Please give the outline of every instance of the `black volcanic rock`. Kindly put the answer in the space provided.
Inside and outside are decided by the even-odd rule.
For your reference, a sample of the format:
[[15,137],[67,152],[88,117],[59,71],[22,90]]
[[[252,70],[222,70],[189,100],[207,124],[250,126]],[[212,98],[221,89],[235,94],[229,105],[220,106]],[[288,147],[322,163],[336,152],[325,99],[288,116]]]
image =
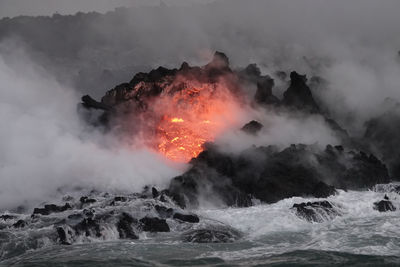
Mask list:
[[84,107],[89,108],[99,109],[102,110],[107,110],[105,111],[111,110],[111,107],[103,103],[99,102],[95,100],[91,97],[88,95],[86,95],[81,98]]
[[70,241],[69,243],[68,240],[68,236],[64,228],[62,227],[57,227],[56,229],[58,237],[59,243],[63,245],[71,245]]
[[374,203],[374,209],[379,211],[379,212],[396,211],[396,209],[393,204],[389,199],[387,195],[385,195],[384,200],[379,201]]
[[132,224],[137,224],[138,221],[128,214],[126,213],[122,213],[121,217],[117,224],[117,229],[119,233],[119,237],[122,239],[138,239],[138,237],[132,227]]
[[161,219],[154,217],[145,217],[139,220],[139,221],[142,225],[142,227],[143,231],[150,232],[168,232],[171,230],[170,229],[165,219]]
[[294,206],[291,208],[296,210],[296,215],[310,222],[322,222],[326,220],[328,220],[340,215],[340,213],[334,208],[330,202],[326,201],[320,201],[318,202],[311,202],[296,204],[292,205]]
[[243,126],[241,129],[243,131],[249,134],[253,134],[254,135],[258,133],[263,127],[263,125],[257,121],[253,120]]
[[69,203],[67,203],[63,206],[58,206],[54,204],[49,204],[44,206],[44,208],[35,208],[33,212],[33,216],[35,214],[48,215],[52,213],[63,212],[67,210],[72,208]]
[[21,219],[22,220],[19,220],[15,223],[13,225],[14,228],[24,228],[26,225],[27,227],[27,225],[26,221],[25,221]]
[[280,101],[277,97],[273,95],[272,90],[272,89],[274,85],[274,80],[268,76],[266,76],[258,79],[257,84],[257,90],[254,99],[257,104],[263,104],[270,105],[275,104],[275,105],[280,103]]
[[284,92],[284,96],[282,102],[282,104],[288,107],[306,111],[313,113],[319,113],[319,108],[312,95],[310,88],[306,84],[307,80],[306,75],[300,75],[294,71],[290,73],[290,78],[291,80],[289,88]]
[[252,147],[238,155],[222,153],[216,147],[210,146],[195,159],[191,160],[192,168],[180,176],[176,177],[172,180],[169,188],[170,192],[186,200],[188,205],[197,206],[199,197],[206,192],[207,196],[213,195],[229,206],[247,206],[252,205],[251,197],[253,197],[267,203],[271,203],[294,196],[309,196],[323,198],[336,193],[335,188],[346,189],[352,189],[369,188],[380,183],[386,183],[390,181],[386,167],[382,162],[372,155],[368,155],[362,152],[346,151],[340,146],[333,147],[329,146],[323,150],[304,145],[293,145],[280,151],[274,147]]
[[86,218],[84,219],[74,227],[75,230],[78,235],[83,234],[88,237],[91,236],[99,237],[102,236],[100,229],[100,225],[99,222],[91,218]]

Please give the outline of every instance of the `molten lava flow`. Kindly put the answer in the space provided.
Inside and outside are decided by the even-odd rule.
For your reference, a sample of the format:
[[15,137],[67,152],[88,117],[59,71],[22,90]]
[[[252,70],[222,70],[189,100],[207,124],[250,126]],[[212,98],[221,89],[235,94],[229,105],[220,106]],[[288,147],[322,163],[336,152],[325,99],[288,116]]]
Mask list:
[[185,88],[181,90],[171,93],[166,92],[158,101],[157,105],[157,110],[163,114],[157,128],[158,150],[169,159],[180,162],[188,162],[191,158],[196,157],[203,149],[203,144],[208,141],[213,141],[217,135],[235,122],[236,114],[238,106],[235,98],[226,86],[221,83],[215,84],[202,84],[185,82]]

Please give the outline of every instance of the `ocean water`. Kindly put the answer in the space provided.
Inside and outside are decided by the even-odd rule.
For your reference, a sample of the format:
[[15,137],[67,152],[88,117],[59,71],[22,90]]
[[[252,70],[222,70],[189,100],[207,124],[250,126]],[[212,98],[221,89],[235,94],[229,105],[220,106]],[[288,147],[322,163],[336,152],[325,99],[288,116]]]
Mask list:
[[[241,232],[243,236],[240,240],[230,243],[197,244],[183,242],[175,231],[142,236],[140,240],[129,241],[112,238],[79,243],[69,246],[57,245],[44,238],[39,246],[29,249],[22,249],[16,242],[14,247],[9,243],[6,247],[8,256],[0,262],[0,266],[400,266],[400,195],[391,191],[390,187],[382,187],[375,191],[342,191],[328,199],[341,214],[333,219],[326,219],[320,223],[311,223],[299,218],[291,208],[294,203],[317,200],[297,197],[283,200],[277,203],[269,205],[262,204],[247,208],[230,208],[224,209],[204,208],[194,211],[204,220],[208,220],[231,226]],[[382,199],[386,193],[398,210],[391,212],[381,213],[373,209],[373,203]],[[46,229],[34,230],[18,230],[20,237],[25,235],[27,241],[39,231],[46,231]],[[0,242],[6,240],[3,236],[17,234],[3,228],[0,232]],[[22,237],[18,242],[24,242]]]

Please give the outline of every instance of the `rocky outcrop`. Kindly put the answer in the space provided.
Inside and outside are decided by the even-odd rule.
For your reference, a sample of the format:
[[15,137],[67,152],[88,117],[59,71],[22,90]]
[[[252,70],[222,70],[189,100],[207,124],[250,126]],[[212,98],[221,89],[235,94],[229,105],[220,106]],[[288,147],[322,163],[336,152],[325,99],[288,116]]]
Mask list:
[[122,239],[138,239],[138,237],[135,232],[133,225],[133,224],[137,225],[138,221],[130,215],[129,214],[124,212],[125,213],[122,213],[120,218],[117,224],[117,229],[119,233],[119,237]]
[[393,204],[389,199],[387,195],[385,195],[384,200],[379,201],[374,203],[374,209],[379,211],[379,212],[396,211],[396,209]]
[[297,216],[309,222],[313,222],[320,223],[329,220],[333,219],[341,214],[330,202],[326,201],[320,201],[316,202],[311,202],[296,204],[291,208],[295,210]]
[[320,110],[312,95],[311,91],[307,84],[306,85],[307,80],[306,75],[300,75],[294,71],[290,73],[290,78],[291,80],[289,88],[284,92],[284,96],[282,102],[282,104],[288,107],[307,111],[313,113],[318,113]]
[[209,195],[218,196],[220,201],[229,206],[248,206],[252,204],[251,198],[255,198],[267,203],[272,203],[289,197],[300,196],[307,196],[323,198],[336,193],[335,188],[348,189],[370,188],[378,183],[386,183],[390,181],[387,170],[384,164],[372,155],[368,155],[363,152],[346,151],[340,146],[333,147],[328,145],[323,151],[311,146],[295,145],[279,151],[276,147],[252,147],[238,155],[220,152],[215,146],[209,145],[206,151],[202,152],[197,158],[192,160],[192,168],[182,175],[174,178],[171,182],[169,192],[185,200],[188,206],[197,206],[199,197],[205,192]]

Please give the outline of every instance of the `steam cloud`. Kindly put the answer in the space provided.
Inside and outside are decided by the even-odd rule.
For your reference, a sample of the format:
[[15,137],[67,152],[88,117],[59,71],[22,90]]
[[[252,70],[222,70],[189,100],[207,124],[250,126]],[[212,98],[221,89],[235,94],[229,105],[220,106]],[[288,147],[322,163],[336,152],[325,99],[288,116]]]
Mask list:
[[[264,74],[273,74],[278,70],[289,71],[294,70],[312,76],[319,76],[326,80],[324,84],[312,88],[314,94],[338,122],[353,134],[362,134],[364,121],[380,114],[387,108],[385,99],[390,98],[395,102],[399,100],[400,68],[398,52],[400,45],[399,11],[400,2],[396,0],[375,1],[371,0],[334,1],[322,0],[304,0],[296,1],[283,0],[279,1],[219,1],[205,5],[135,8],[108,13],[103,17],[82,19],[77,30],[48,23],[44,27],[10,30],[0,28],[0,122],[0,210],[20,204],[50,199],[62,186],[138,191],[146,184],[164,184],[179,172],[179,168],[167,164],[158,156],[147,150],[135,151],[119,147],[113,138],[81,124],[75,108],[82,93],[99,96],[116,84],[130,79],[135,72],[148,70],[159,65],[176,68],[184,60],[193,64],[205,64],[215,50],[223,51],[229,56],[233,66],[245,66],[250,63],[257,63]],[[247,119],[259,119],[266,127],[260,137],[249,137],[233,131],[219,139],[222,144],[239,144],[226,149],[238,150],[253,144],[259,145],[276,144],[283,146],[296,142],[325,144],[337,141],[320,117],[293,118],[289,115],[269,114],[264,111],[251,110]],[[287,87],[287,82],[276,79],[275,95],[279,95]],[[102,79],[105,70],[109,78]]]
[[169,165],[161,158],[153,152],[146,150],[132,150],[114,145],[110,148],[112,140],[93,129],[89,129],[80,122],[76,108],[80,98],[73,90],[69,90],[59,84],[42,69],[30,61],[28,56],[20,50],[15,58],[19,61],[5,62],[4,58],[0,56],[0,120],[2,125],[0,131],[0,147],[2,152],[0,156],[0,210],[23,204],[30,207],[41,201],[56,197],[57,192],[65,188],[73,189],[85,187],[111,191],[118,190],[134,192],[141,191],[144,185],[153,184],[165,186],[169,178],[177,174],[180,167]]

